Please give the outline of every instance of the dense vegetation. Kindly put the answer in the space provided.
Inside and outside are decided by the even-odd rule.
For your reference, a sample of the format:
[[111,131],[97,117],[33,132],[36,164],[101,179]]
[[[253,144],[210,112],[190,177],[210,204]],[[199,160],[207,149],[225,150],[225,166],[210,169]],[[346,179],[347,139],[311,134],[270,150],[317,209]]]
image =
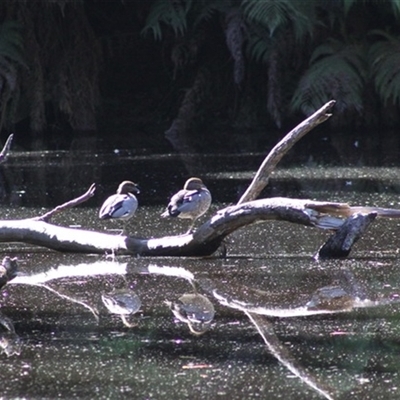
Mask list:
[[[328,128],[355,143],[361,138],[365,147],[388,146],[391,151],[398,150],[400,89],[400,0],[368,0],[131,0],[127,1],[75,0],[47,0],[27,1],[3,0],[0,4],[0,127],[4,138],[11,130],[17,133],[17,142],[24,147],[68,148],[73,138],[102,138],[105,147],[111,144],[128,147],[170,148],[163,134],[177,150],[221,148],[232,150],[253,150],[273,142],[297,122],[332,98],[338,102]],[[388,133],[377,138],[377,129]]]

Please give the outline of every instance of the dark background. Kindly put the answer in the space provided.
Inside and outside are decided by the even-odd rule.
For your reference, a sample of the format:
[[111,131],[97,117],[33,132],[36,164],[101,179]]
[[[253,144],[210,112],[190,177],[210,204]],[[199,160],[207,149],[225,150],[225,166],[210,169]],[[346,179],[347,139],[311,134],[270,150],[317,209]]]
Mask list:
[[16,150],[54,150],[75,149],[93,151],[128,149],[143,155],[175,151],[179,153],[250,152],[266,152],[287,132],[331,98],[337,101],[332,118],[301,141],[287,161],[366,165],[397,165],[399,156],[400,44],[400,5],[397,1],[315,0],[298,1],[286,0],[108,0],[45,0],[27,1],[3,0],[0,5],[0,65],[1,137],[4,141],[9,133],[14,132]]

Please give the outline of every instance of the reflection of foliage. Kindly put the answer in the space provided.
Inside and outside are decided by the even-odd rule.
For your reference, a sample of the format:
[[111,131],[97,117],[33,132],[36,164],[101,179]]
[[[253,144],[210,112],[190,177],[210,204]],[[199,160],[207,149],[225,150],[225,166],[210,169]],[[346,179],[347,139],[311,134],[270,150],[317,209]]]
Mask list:
[[120,337],[120,335],[115,335],[115,337],[110,338],[106,338],[100,337],[99,344],[106,354],[108,359],[110,359],[115,356],[124,357],[127,355],[125,354],[135,355],[139,353],[141,349],[145,346],[144,341],[137,338],[134,335],[126,337]]

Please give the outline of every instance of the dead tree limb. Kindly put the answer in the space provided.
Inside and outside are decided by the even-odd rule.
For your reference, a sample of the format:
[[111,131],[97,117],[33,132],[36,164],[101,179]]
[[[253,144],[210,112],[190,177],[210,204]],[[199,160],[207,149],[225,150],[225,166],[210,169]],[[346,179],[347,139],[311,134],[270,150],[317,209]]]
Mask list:
[[[336,102],[330,101],[288,134],[268,155],[259,169],[253,181],[237,205],[220,210],[192,234],[145,239],[56,226],[49,223],[53,215],[83,202],[92,197],[95,191],[94,184],[82,195],[55,208],[42,216],[29,219],[9,221],[0,221],[0,242],[20,242],[44,247],[55,250],[66,252],[95,253],[100,254],[110,252],[148,256],[207,256],[213,254],[219,247],[227,236],[237,229],[256,222],[271,220],[280,220],[337,231],[337,236],[319,250],[319,257],[330,256],[347,255],[352,245],[374,218],[365,217],[349,218],[355,214],[396,218],[400,218],[400,210],[371,207],[352,207],[348,204],[284,198],[276,198],[245,201],[256,198],[268,182],[269,175],[286,152],[303,136],[313,128],[330,117],[327,112]],[[11,141],[11,135],[1,153],[7,154]],[[358,223],[365,220],[369,223]]]
[[[132,254],[156,256],[201,256],[210,255],[217,250],[224,238],[237,229],[258,221],[273,220],[284,220],[301,224],[325,228],[336,229],[344,222],[340,219],[313,211],[311,202],[306,201],[280,198],[258,200],[220,210],[208,221],[198,228],[194,234],[189,234],[151,239],[140,239],[128,236],[114,235],[92,231],[57,226],[36,218],[20,220],[0,221],[0,242],[21,242],[40,246],[59,251],[103,254],[111,251],[120,254]],[[329,203],[314,202],[317,206]]]
[[[208,256],[214,253],[229,234],[242,227],[258,222],[272,220],[280,220],[324,229],[337,230],[344,224],[345,218],[359,211],[360,207],[351,207],[345,203],[318,202],[309,200],[282,198],[272,198],[270,199],[261,199],[239,205],[227,207],[219,211],[192,234],[188,234],[158,238],[143,239],[127,236],[115,235],[86,230],[57,226],[36,218],[20,220],[0,221],[0,242],[18,242],[36,245],[63,252],[90,253],[102,254],[111,252],[122,254],[149,256]],[[391,210],[390,217],[400,218],[400,210]],[[388,217],[386,208],[383,215]],[[334,216],[326,212],[332,212]]]
[[347,219],[344,223],[326,242],[318,251],[314,258],[318,259],[325,258],[343,258],[348,256],[353,245],[358,241],[361,236],[367,229],[371,223],[375,220],[377,213],[369,213],[365,214],[355,214]]
[[287,134],[269,153],[259,168],[253,180],[245,192],[240,199],[237,204],[241,204],[248,201],[256,199],[264,188],[267,186],[270,175],[284,155],[288,152],[297,141],[318,125],[324,122],[331,117],[332,114],[326,113],[334,106],[335,101],[331,100]]
[[56,214],[73,207],[86,201],[92,197],[95,193],[96,185],[93,183],[87,191],[82,195],[61,205],[58,206],[41,216],[35,217],[34,220],[40,221],[49,222],[52,217]]
[[6,142],[3,148],[0,153],[0,163],[4,163],[6,160],[9,154],[14,134],[10,134],[6,141]]

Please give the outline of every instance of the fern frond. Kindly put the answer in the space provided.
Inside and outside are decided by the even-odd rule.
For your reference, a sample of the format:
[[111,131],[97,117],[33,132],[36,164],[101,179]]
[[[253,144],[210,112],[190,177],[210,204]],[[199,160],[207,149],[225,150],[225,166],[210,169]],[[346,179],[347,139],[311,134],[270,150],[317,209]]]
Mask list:
[[246,52],[250,58],[256,60],[254,61],[266,63],[268,62],[271,50],[271,40],[268,40],[261,36],[254,34],[250,34],[247,39],[245,43],[246,47]]
[[154,3],[146,20],[146,24],[142,31],[142,34],[146,34],[150,30],[156,40],[161,40],[162,36],[162,24],[169,26],[174,32],[176,36],[184,34],[187,28],[187,15],[192,5],[193,0],[182,0],[178,1],[172,0],[159,0]]
[[397,19],[398,18],[400,17],[400,0],[391,0],[390,2],[392,7],[391,7],[393,12]]
[[249,20],[267,28],[269,30],[270,36],[273,36],[277,29],[290,25],[294,31],[297,39],[300,39],[306,35],[312,33],[313,24],[312,19],[309,18],[307,11],[313,10],[313,7],[304,7],[301,1],[298,2],[289,0],[243,0],[242,4],[244,16]]
[[[325,103],[333,98],[337,101],[335,109],[340,112],[351,109],[361,113],[363,108],[363,90],[365,85],[366,73],[366,69],[362,49],[359,47],[347,45],[339,49],[335,49],[335,45],[337,46],[339,42],[331,43],[331,51],[329,51],[329,44],[324,44],[322,48],[317,48],[311,58],[313,62],[300,80],[297,88],[292,98],[291,105],[292,112],[299,110],[308,115]],[[315,57],[317,53],[320,57]]]
[[376,42],[371,46],[368,54],[372,77],[377,92],[385,105],[391,103],[400,104],[400,38],[388,35],[382,32],[381,36],[385,39]]

